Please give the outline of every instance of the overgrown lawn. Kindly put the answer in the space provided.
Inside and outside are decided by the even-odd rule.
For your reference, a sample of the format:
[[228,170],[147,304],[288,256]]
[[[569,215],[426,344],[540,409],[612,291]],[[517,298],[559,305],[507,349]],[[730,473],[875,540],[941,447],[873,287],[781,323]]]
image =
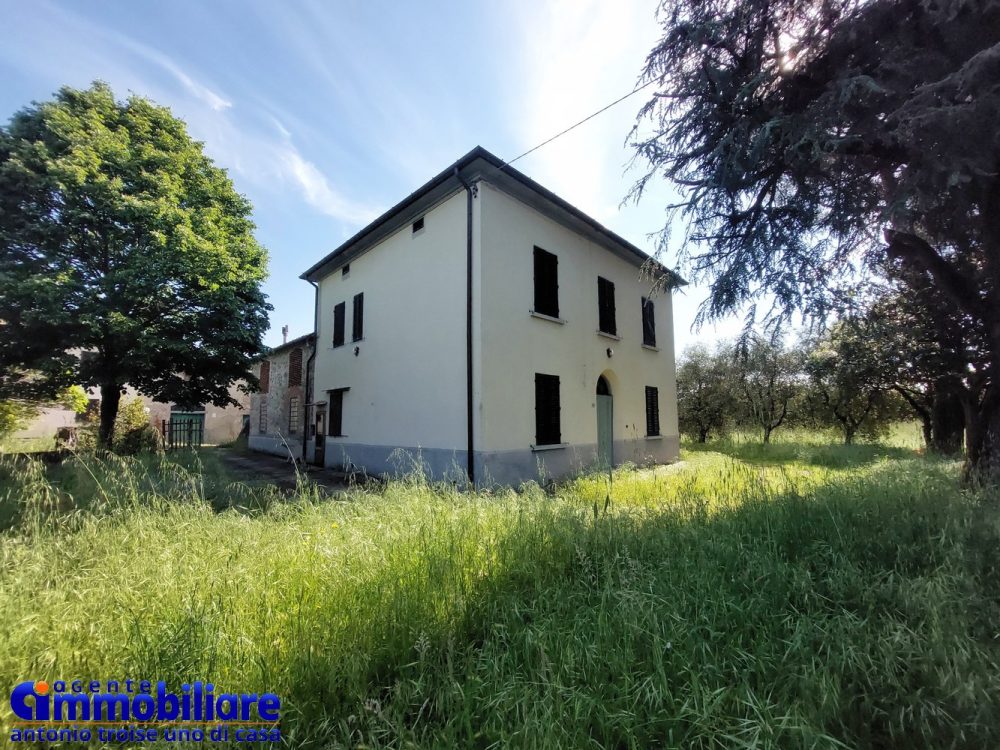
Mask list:
[[281,731],[293,747],[993,747],[1000,746],[1000,579],[996,564],[1000,525],[996,500],[959,491],[956,463],[926,459],[903,447],[833,445],[792,439],[763,450],[743,441],[686,447],[681,465],[586,477],[545,492],[535,486],[470,495],[415,480],[331,499],[304,485],[295,496],[231,483],[210,452],[176,459],[82,459],[48,471],[36,463],[0,458],[0,499],[9,527],[0,540],[0,682],[68,678],[208,679],[233,691],[274,691],[283,698]]

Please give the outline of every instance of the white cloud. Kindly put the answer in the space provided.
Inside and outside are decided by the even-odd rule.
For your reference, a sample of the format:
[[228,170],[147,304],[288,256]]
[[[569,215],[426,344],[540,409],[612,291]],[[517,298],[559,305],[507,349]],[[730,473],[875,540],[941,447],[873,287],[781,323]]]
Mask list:
[[283,123],[283,122],[273,115],[269,115],[270,118],[275,128],[281,135],[283,137],[287,139],[291,138],[291,133]]
[[254,111],[237,115],[239,108],[231,112],[207,107],[185,109],[184,116],[193,135],[206,143],[206,151],[218,162],[236,172],[245,183],[251,184],[258,190],[276,194],[290,188],[296,192],[306,204],[319,213],[355,228],[367,223],[381,213],[379,207],[362,203],[348,197],[338,189],[320,166],[300,151],[293,141],[293,136],[278,117],[268,112]]
[[193,79],[168,57],[151,48],[129,41],[128,46],[134,49],[147,59],[157,64],[170,73],[192,94],[199,100],[215,111],[220,111],[231,108],[233,103],[206,86]]
[[378,215],[378,211],[347,199],[334,190],[326,176],[311,162],[307,160],[290,143],[281,148],[281,157],[284,168],[289,176],[298,186],[307,202],[316,209],[329,216],[354,224],[363,225],[369,222]]
[[[103,38],[103,46],[117,46],[155,65],[169,74],[199,101],[218,112],[233,106],[232,102],[225,97],[188,75],[172,58],[155,48],[107,28],[96,26],[73,14],[69,14],[74,19],[78,34],[82,25],[86,28],[86,38],[93,40]],[[65,17],[69,12],[63,9],[58,12]],[[112,69],[119,63],[112,62]]]
[[116,44],[122,48],[159,67],[168,73],[199,101],[216,111],[221,111],[232,107],[232,102],[206,85],[194,79],[171,58],[159,50],[122,34],[106,28],[90,26],[90,34],[104,36],[106,43]]
[[[231,97],[197,77],[160,50],[110,28],[96,25],[76,12],[41,1],[35,8],[36,15],[15,19],[21,27],[18,44],[0,46],[0,57],[37,75],[42,67],[48,77],[58,80],[71,70],[81,86],[93,79],[107,80],[119,95],[131,89],[167,106],[186,121],[192,135],[205,143],[207,152],[219,163],[239,174],[243,182],[271,195],[292,188],[306,204],[323,215],[337,220],[354,229],[380,214],[377,207],[365,206],[342,195],[317,163],[304,155],[294,143],[292,131],[283,123],[294,122],[293,129],[298,130],[301,124],[293,117],[281,114],[253,92],[250,105],[238,106]],[[34,54],[26,54],[34,46]]]

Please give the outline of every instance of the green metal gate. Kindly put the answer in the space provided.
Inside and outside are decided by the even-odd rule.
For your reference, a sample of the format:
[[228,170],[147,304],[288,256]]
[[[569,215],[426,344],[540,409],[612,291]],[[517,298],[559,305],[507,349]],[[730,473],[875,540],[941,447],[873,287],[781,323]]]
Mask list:
[[205,416],[204,412],[172,412],[169,420],[163,420],[163,428],[164,444],[167,450],[172,450],[178,448],[189,448],[201,446],[204,442]]

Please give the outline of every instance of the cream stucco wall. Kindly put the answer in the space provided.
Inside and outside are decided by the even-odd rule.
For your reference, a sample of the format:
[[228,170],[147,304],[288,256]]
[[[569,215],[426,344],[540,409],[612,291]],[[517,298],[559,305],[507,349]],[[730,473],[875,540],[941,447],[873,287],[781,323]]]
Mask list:
[[[465,447],[466,412],[465,387],[466,194],[463,189],[424,214],[424,229],[414,235],[409,224],[350,262],[350,272],[345,278],[339,267],[320,281],[314,401],[325,402],[331,389],[350,388],[343,400],[343,437],[326,437],[328,465],[340,464],[343,446],[350,446],[351,459],[358,463],[358,445],[451,450]],[[353,297],[364,292],[364,339],[352,342]],[[345,345],[332,347],[334,306],[346,302]]]
[[[479,380],[482,397],[478,409],[477,449],[489,452],[527,451],[535,441],[534,373],[559,375],[562,440],[572,446],[595,446],[597,439],[595,388],[599,376],[606,372],[614,399],[615,462],[676,459],[677,423],[671,298],[669,292],[651,293],[651,283],[641,278],[639,268],[486,183],[481,183],[479,199],[483,253],[478,265],[479,300],[484,312],[481,319]],[[562,324],[530,316],[533,305],[533,249],[536,245],[558,256],[559,307]],[[618,341],[598,334],[598,275],[615,282]],[[646,439],[645,390],[646,385],[659,388],[661,441]],[[642,296],[654,299],[657,351],[642,347]],[[556,462],[587,464],[587,450]],[[538,452],[535,457],[552,463],[555,451]]]
[[[622,258],[481,180],[473,204],[473,396],[477,480],[510,483],[537,477],[540,462],[546,476],[561,476],[594,464],[597,438],[595,389],[598,377],[605,373],[613,391],[615,462],[649,463],[676,460],[678,448],[671,299],[669,292],[653,292],[635,263]],[[378,473],[394,470],[388,454],[395,448],[420,452],[426,468],[434,475],[460,474],[466,463],[466,192],[461,189],[424,214],[424,230],[414,235],[409,224],[352,260],[346,278],[337,266],[320,281],[314,401],[324,403],[331,389],[347,388],[343,403],[343,436],[326,437],[326,466],[350,464]],[[560,376],[562,449],[535,451],[534,373]],[[560,324],[530,316],[533,300],[533,248],[537,245],[559,256]],[[615,281],[618,341],[598,334],[597,276]],[[659,388],[661,439],[646,438],[645,385]],[[658,350],[642,347],[642,296],[654,299]],[[364,292],[364,339],[352,343],[353,296]],[[338,302],[345,302],[345,345],[333,348],[333,310]]]
[[14,432],[11,436],[11,443],[16,446],[19,441],[25,441],[40,438],[53,438],[59,429],[65,427],[74,427],[77,423],[77,415],[69,409],[57,407],[42,407],[33,420],[22,429]]

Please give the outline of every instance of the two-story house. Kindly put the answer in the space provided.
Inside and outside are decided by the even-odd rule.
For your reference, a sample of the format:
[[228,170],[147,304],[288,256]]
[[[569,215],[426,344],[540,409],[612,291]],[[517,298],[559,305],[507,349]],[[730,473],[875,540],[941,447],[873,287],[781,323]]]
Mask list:
[[302,274],[316,289],[316,346],[313,396],[306,418],[312,424],[305,452],[316,462],[331,467],[358,467],[375,474],[403,472],[417,463],[432,477],[472,478],[479,485],[559,477],[595,466],[676,461],[679,448],[670,289],[684,282],[631,244],[482,148],[475,148]]

